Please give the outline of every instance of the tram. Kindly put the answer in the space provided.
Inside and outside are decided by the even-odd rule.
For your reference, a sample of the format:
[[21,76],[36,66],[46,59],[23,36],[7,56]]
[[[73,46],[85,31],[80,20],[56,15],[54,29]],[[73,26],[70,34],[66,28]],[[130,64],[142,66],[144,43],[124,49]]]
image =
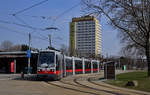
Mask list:
[[91,60],[82,58],[72,57],[66,56],[61,53],[61,52],[54,50],[43,50],[39,51],[39,53],[37,67],[37,77],[40,78],[51,78],[55,80],[59,80],[64,77],[66,76],[79,74],[92,73],[96,73],[100,71],[100,62],[97,60]]

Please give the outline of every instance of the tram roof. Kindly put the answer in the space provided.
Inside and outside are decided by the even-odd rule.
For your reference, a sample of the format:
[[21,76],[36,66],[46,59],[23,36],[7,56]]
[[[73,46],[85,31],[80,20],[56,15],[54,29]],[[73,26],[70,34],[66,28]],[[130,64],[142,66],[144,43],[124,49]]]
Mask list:
[[38,52],[61,52],[56,50],[44,49],[46,50],[41,50]]

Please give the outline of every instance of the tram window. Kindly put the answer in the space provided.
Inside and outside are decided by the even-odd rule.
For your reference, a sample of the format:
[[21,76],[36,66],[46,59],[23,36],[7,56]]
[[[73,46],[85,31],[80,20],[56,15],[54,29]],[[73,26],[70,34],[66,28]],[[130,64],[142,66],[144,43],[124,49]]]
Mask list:
[[91,62],[89,60],[87,65],[89,66],[87,66],[89,70],[90,68],[91,70]]
[[85,61],[85,67],[86,69],[90,69],[91,67],[91,63],[89,61]]
[[67,70],[72,69],[72,60],[68,59],[66,59],[66,68]]
[[57,71],[60,67],[60,57],[59,59],[58,55],[56,55],[56,69]]
[[58,69],[58,56],[56,54],[56,69]]
[[51,66],[55,65],[54,64],[54,52],[41,52],[39,56],[39,60],[38,65],[39,67],[40,65],[45,63]]
[[93,68],[97,69],[97,63],[95,62],[93,62]]
[[88,68],[88,65],[86,61],[85,62],[85,68]]
[[82,69],[82,62],[83,61],[77,60],[75,62],[75,68],[78,69]]

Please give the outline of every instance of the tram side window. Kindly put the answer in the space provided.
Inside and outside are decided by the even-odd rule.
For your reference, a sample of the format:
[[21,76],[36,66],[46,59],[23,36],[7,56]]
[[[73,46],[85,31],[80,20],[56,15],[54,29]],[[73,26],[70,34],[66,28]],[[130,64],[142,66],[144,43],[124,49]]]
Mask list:
[[60,66],[60,57],[59,59],[58,55],[56,55],[56,70],[59,70]]
[[72,60],[66,59],[66,69],[68,70],[72,69]]
[[98,67],[96,62],[93,62],[93,68],[97,69],[97,67]]
[[76,60],[75,63],[75,68],[78,69],[82,69],[82,61],[80,60]]
[[90,61],[86,62],[88,63],[88,67],[87,65],[88,69],[91,69],[91,62]]
[[88,69],[89,67],[88,68],[88,63],[89,62],[85,61],[85,68]]

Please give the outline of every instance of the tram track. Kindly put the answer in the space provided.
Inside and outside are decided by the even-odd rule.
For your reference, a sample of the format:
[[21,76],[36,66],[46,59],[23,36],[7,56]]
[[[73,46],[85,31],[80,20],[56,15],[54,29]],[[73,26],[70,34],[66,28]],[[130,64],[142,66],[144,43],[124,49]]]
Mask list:
[[63,89],[67,89],[73,91],[83,94],[88,95],[86,94],[91,95],[148,95],[150,94],[146,94],[141,92],[129,90],[127,89],[119,88],[111,86],[108,85],[102,82],[98,83],[100,82],[97,83],[96,81],[98,77],[99,76],[93,77],[95,76],[83,76],[85,77],[81,76],[73,76],[69,78],[65,78],[59,81],[51,81],[53,82],[43,81],[49,85],[55,86]]
[[113,93],[109,93],[105,91],[99,90],[95,90],[84,86],[80,85],[73,80],[81,78],[87,79],[84,77],[76,77],[78,78],[74,78],[70,80],[61,80],[56,82],[58,83],[45,81],[45,83],[49,84],[50,85],[56,86],[60,88],[66,89],[79,92],[86,94],[95,95],[126,95],[124,94],[119,94]]
[[[101,87],[104,87],[116,90],[121,90],[125,88],[120,88],[108,86],[104,84],[96,83],[93,81],[92,82],[92,78],[93,78],[95,77],[91,77],[87,79],[88,82]],[[145,94],[138,92],[128,90],[128,92],[141,95],[148,95],[150,94]],[[125,90],[124,89],[124,91],[125,91]]]
[[[78,81],[76,80],[81,78],[81,80],[83,80],[82,77],[79,77],[75,78],[71,81],[73,82],[63,81],[61,80],[62,83],[74,86],[83,87],[81,88],[86,88],[86,90],[89,90],[96,91],[98,94],[103,92],[108,94],[117,95],[130,95],[128,94],[124,94],[111,91],[103,90],[104,89],[99,89],[92,87],[90,87],[86,85],[84,85],[78,82]],[[90,78],[86,79],[88,78],[84,78],[84,81],[88,80]],[[102,95],[103,95],[103,94],[102,93]]]
[[128,94],[124,94],[113,91],[110,91],[102,89],[91,87],[86,85],[82,83],[81,84],[82,80],[80,83],[76,77],[73,81],[77,84],[83,87],[85,87],[89,89],[91,89],[95,91],[104,92],[109,94],[118,95],[130,95]]
[[59,82],[66,84],[74,86],[79,86],[82,87],[79,85],[68,82],[59,80],[61,81]]
[[[83,92],[83,90],[86,91],[84,90],[89,91],[96,94],[97,95],[104,95],[104,94],[100,94],[101,92],[100,91],[96,91],[92,89],[90,89],[84,86],[80,85],[75,82],[74,83],[74,79],[71,81],[59,81],[62,83],[73,86],[74,87],[75,86],[79,88],[77,89],[81,89]],[[106,95],[109,93],[105,93],[105,94]]]
[[47,82],[47,84],[55,86],[60,88],[67,89],[73,91],[75,91],[87,94],[96,95],[100,95],[102,94],[92,93],[94,92],[85,91],[73,88],[67,87],[68,86],[64,86],[57,84],[45,81],[46,84]]

